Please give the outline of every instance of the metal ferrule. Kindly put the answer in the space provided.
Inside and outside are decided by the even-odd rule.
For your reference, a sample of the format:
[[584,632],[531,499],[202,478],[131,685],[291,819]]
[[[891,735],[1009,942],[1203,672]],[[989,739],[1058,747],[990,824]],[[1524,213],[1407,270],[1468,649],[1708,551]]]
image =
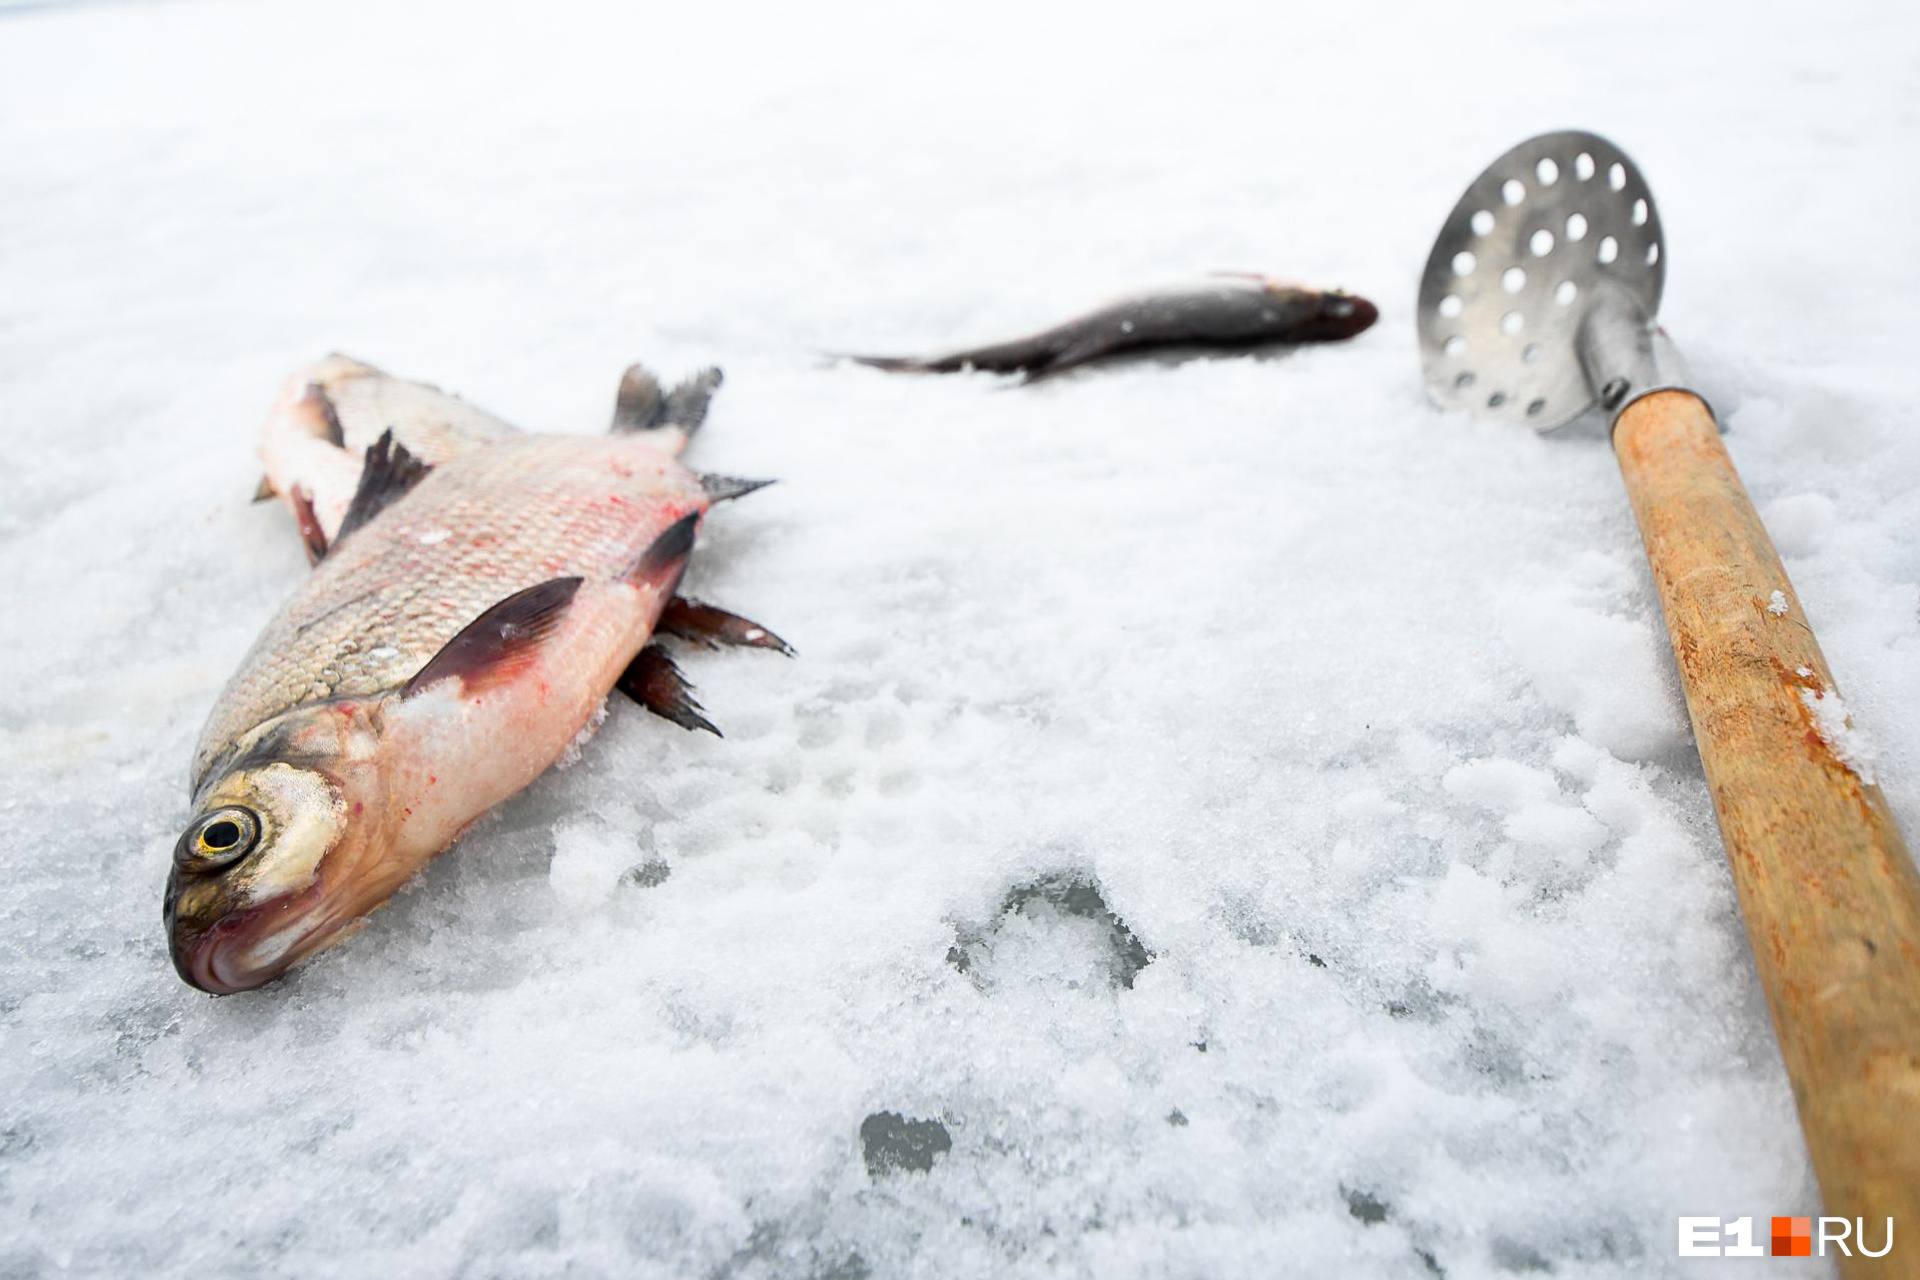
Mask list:
[[1626,408],[1644,396],[1662,390],[1683,390],[1707,402],[1691,385],[1687,369],[1675,345],[1623,287],[1604,278],[1590,287],[1588,306],[1577,331],[1575,345],[1580,364],[1597,405],[1611,415],[1614,424]]

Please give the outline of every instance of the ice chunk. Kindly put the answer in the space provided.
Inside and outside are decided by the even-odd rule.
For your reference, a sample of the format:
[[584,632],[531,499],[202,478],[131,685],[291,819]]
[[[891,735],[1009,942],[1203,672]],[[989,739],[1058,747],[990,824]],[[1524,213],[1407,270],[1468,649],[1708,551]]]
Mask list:
[[1869,736],[1853,724],[1847,709],[1836,691],[1830,690],[1820,693],[1804,688],[1799,691],[1799,696],[1811,715],[1815,729],[1837,759],[1864,782],[1871,785],[1877,782],[1876,770],[1877,750]]

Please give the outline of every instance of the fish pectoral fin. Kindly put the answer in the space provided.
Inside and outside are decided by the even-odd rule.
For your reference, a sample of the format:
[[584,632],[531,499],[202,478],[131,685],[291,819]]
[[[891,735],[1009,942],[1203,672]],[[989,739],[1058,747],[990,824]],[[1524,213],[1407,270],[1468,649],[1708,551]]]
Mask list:
[[616,688],[650,711],[688,730],[703,730],[723,738],[719,729],[703,715],[701,705],[694,699],[692,689],[662,646],[650,643],[634,659],[616,682]]
[[298,530],[311,565],[316,564],[325,557],[329,549],[329,542],[315,511],[310,493],[303,487],[295,485],[290,491],[289,498],[297,522]]
[[757,480],[714,474],[698,474],[698,478],[704,491],[712,502],[717,502],[739,498],[775,483],[775,480]]
[[254,504],[269,501],[278,495],[278,491],[274,486],[270,477],[263,474],[251,499]]
[[622,576],[623,580],[636,587],[660,586],[664,596],[671,597],[684,573],[687,560],[693,547],[700,513],[696,511],[685,515],[657,537],[634,561]]
[[1022,381],[1023,385],[1034,383],[1085,364],[1113,352],[1117,348],[1111,336],[1104,333],[1090,333],[1076,339],[1051,358],[1028,369]]
[[584,580],[579,576],[552,579],[514,594],[492,606],[461,631],[404,685],[399,696],[404,700],[447,678],[459,678],[464,691],[484,688],[510,678],[531,663],[540,646],[556,629]]
[[612,432],[627,434],[644,432],[678,430],[686,440],[696,434],[705,421],[713,394],[723,382],[723,372],[717,367],[705,368],[683,380],[669,392],[664,391],[657,377],[643,365],[635,363],[625,371],[620,384],[611,426]]
[[748,619],[712,605],[677,596],[670,601],[655,627],[657,633],[673,636],[704,648],[731,647],[749,647],[773,650],[789,657],[795,656],[792,647],[768,629]]
[[925,373],[936,372],[935,362],[919,357],[876,356],[856,354],[847,354],[841,358],[858,365],[888,372],[902,372]]
[[358,486],[333,540],[336,545],[350,534],[371,521],[382,511],[402,498],[430,472],[431,467],[419,460],[394,438],[390,427],[368,448]]

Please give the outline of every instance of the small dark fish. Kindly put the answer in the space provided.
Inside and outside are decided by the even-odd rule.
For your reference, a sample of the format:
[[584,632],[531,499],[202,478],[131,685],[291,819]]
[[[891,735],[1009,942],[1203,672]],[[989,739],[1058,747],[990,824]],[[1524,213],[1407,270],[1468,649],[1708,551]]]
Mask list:
[[1299,343],[1350,339],[1376,322],[1378,309],[1365,299],[1338,290],[1326,291],[1286,284],[1251,274],[1220,274],[1195,283],[1124,297],[1071,321],[1023,338],[930,358],[851,356],[858,363],[890,371],[934,373],[980,370],[998,373],[1024,373],[1030,382],[1117,353],[1175,346],[1246,348],[1272,343]]

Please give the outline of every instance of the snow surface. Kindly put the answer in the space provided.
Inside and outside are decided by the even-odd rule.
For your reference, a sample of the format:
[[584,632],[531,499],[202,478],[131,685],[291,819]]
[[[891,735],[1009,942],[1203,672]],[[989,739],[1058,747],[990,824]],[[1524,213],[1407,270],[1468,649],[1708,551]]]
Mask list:
[[[1530,132],[1577,124],[1615,136],[1650,174],[1673,247],[1665,319],[1721,415],[1897,812],[1920,815],[1920,445],[1910,379],[1920,258],[1899,220],[1920,204],[1912,5],[1220,6],[1203,1],[1147,14],[1023,5],[572,8],[194,4],[17,9],[0,20],[0,403],[4,419],[0,745],[0,1274],[878,1277],[904,1275],[1696,1276],[1720,1265],[1675,1258],[1676,1217],[1818,1211],[1630,515],[1604,441],[1540,438],[1437,413],[1423,402],[1409,307],[1434,227],[1481,165]],[[215,1001],[182,987],[166,963],[158,906],[194,732],[256,630],[306,570],[285,513],[249,503],[255,429],[285,371],[335,347],[456,389],[531,429],[597,430],[625,361],[728,370],[698,463],[784,483],[714,515],[692,586],[776,628],[801,655],[693,654],[683,663],[725,741],[617,707],[578,761],[503,807],[351,941],[267,992]],[[910,380],[824,363],[821,350],[916,351],[1005,336],[1134,287],[1214,268],[1264,269],[1370,295],[1385,318],[1357,342],[1277,358],[1138,365],[1016,392],[985,376]]]

